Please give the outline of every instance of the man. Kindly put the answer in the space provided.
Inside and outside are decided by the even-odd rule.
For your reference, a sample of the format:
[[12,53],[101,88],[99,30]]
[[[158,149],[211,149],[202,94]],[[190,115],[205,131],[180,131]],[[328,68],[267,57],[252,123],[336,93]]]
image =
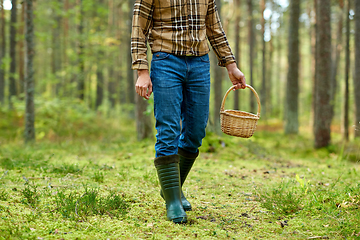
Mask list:
[[[208,39],[219,61],[219,66],[226,67],[232,84],[238,89],[246,87],[244,74],[237,68],[235,60],[220,22],[216,6],[215,0],[135,0],[131,41],[132,59],[132,68],[138,70],[138,78],[136,84],[136,92],[147,100],[154,92],[154,113],[156,121],[157,139],[155,146],[156,154],[154,162],[156,167],[161,187],[161,195],[166,201],[167,218],[175,223],[187,223],[186,211],[191,211],[191,205],[184,196],[181,188],[195,160],[199,153],[198,149],[201,145],[208,119],[209,111],[210,81],[210,65],[208,53],[210,51],[207,41]],[[150,76],[149,74],[147,58],[147,41],[153,54],[152,58]]]

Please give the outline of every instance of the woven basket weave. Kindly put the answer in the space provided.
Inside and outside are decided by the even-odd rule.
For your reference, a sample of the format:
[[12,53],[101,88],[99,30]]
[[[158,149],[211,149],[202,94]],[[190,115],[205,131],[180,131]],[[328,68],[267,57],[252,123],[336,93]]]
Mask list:
[[234,110],[224,110],[224,106],[228,95],[235,87],[233,86],[229,88],[224,97],[222,103],[220,111],[221,130],[226,134],[233,136],[245,138],[249,138],[253,135],[255,131],[257,126],[257,122],[260,117],[261,106],[259,96],[252,86],[247,85],[247,88],[251,89],[254,94],[257,98],[258,108],[257,114],[254,114],[242,111]]

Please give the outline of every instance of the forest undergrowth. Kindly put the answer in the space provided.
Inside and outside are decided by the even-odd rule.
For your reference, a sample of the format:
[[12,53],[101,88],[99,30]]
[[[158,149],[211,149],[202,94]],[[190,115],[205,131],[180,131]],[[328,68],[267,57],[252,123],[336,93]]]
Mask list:
[[[135,138],[135,124],[128,119],[93,114],[80,118],[72,107],[63,108],[54,102],[47,110],[61,113],[57,119],[47,118],[53,114],[40,109],[42,135],[34,145],[24,146],[19,132],[22,116],[1,112],[0,128],[3,134],[0,139],[0,239],[204,239],[360,239],[360,193],[359,140],[348,144],[336,143],[325,149],[314,150],[312,138],[303,135],[287,136],[280,131],[266,131],[272,127],[260,122],[259,129],[251,139],[236,138],[209,132],[204,140],[200,155],[183,187],[184,192],[193,206],[193,211],[188,212],[188,224],[176,225],[166,220],[165,204],[159,194],[159,184],[153,163],[154,153],[154,138],[138,142]],[[73,134],[64,133],[62,129]]]

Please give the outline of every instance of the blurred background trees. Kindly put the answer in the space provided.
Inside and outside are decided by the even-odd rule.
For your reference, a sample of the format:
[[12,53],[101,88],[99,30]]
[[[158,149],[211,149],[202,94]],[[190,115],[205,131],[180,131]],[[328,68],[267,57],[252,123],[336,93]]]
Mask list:
[[[360,135],[355,129],[360,124],[359,33],[359,1],[343,0],[333,1],[311,0],[216,0],[223,24],[239,66],[246,76],[248,84],[253,85],[260,95],[263,108],[261,124],[273,129],[284,130],[286,134],[309,133],[313,132],[315,147],[327,146],[331,141],[331,133],[341,133],[345,139]],[[116,111],[136,121],[139,139],[154,136],[152,125],[148,125],[152,120],[152,101],[138,99],[134,91],[134,81],[136,74],[131,70],[130,39],[132,11],[134,0],[42,0],[32,1],[0,0],[0,94],[1,114],[17,111],[22,108],[13,108],[13,103],[24,103],[29,89],[28,80],[29,40],[26,34],[28,16],[26,12],[25,4],[30,1],[33,5],[34,17],[34,47],[33,70],[35,112],[48,101],[72,101],[87,107],[91,111],[108,116]],[[231,84],[223,70],[216,66],[216,59],[212,57],[213,63],[211,69],[212,77],[211,114],[209,122],[209,131],[218,131],[219,108],[223,95]],[[230,94],[226,108],[238,109],[246,111],[256,111],[256,103],[250,91],[245,90]]]

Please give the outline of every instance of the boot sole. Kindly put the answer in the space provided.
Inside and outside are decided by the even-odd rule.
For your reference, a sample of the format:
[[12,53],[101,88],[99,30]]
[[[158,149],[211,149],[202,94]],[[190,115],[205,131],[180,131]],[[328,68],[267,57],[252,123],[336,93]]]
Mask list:
[[192,207],[188,207],[190,208],[186,207],[186,209],[184,206],[184,211],[192,211]]
[[178,217],[180,218],[175,218],[170,221],[172,221],[176,224],[183,224],[187,223],[187,217]]

